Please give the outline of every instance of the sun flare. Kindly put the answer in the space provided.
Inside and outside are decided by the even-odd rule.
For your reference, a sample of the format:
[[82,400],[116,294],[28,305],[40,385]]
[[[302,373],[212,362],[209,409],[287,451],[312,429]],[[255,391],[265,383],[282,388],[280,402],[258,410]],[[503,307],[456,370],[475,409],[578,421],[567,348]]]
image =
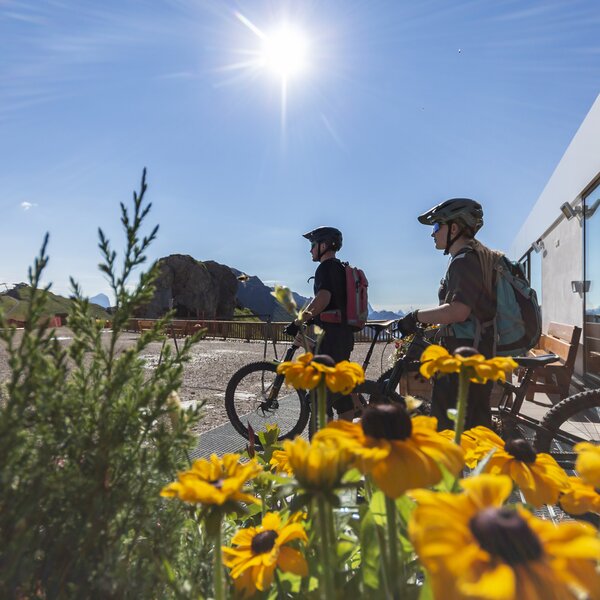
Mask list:
[[264,36],[261,57],[261,64],[268,70],[286,80],[302,73],[307,68],[307,57],[308,45],[306,37],[301,30],[285,24],[271,33]]

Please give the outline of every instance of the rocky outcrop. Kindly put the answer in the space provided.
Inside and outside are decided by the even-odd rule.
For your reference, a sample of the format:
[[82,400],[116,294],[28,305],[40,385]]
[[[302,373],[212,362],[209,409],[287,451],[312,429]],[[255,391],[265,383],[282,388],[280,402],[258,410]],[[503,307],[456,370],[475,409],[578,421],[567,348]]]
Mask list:
[[180,255],[176,254],[160,259],[160,274],[155,284],[155,293],[151,302],[140,310],[138,316],[153,318],[161,316],[171,308],[175,309],[177,318],[211,319],[218,318],[231,318],[234,312],[238,282],[230,268],[213,261],[200,262],[188,255]]

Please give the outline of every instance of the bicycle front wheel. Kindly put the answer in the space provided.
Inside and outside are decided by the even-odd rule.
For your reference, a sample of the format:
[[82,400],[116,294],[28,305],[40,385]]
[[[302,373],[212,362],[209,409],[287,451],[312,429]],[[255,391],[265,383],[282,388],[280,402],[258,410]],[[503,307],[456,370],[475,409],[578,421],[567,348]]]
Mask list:
[[257,433],[265,431],[267,425],[277,425],[280,430],[279,439],[290,439],[301,433],[306,426],[310,410],[305,392],[288,387],[283,382],[283,377],[276,374],[277,365],[269,362],[258,362],[246,365],[234,374],[228,384],[225,395],[225,405],[228,417],[236,430],[245,438],[249,439],[248,424]]
[[554,406],[545,416],[541,422],[541,428],[536,432],[535,446],[537,451],[551,453],[562,465],[573,466],[576,457],[572,447],[579,442],[586,441],[598,444],[600,440],[600,389],[595,389],[582,392],[566,398]]

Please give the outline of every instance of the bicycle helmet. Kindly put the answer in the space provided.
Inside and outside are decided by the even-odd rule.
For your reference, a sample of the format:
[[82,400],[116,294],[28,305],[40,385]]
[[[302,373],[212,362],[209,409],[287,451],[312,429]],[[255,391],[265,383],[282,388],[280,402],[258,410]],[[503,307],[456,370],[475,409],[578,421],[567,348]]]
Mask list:
[[468,227],[474,235],[483,225],[483,210],[480,204],[472,199],[462,198],[453,198],[439,204],[418,217],[418,221],[423,224],[432,225],[435,223],[449,223],[456,222]]
[[[436,223],[449,224],[444,254],[448,254],[452,245],[461,235],[466,234],[470,237],[474,237],[477,232],[483,225],[483,210],[480,204],[472,199],[462,198],[454,198],[437,205],[417,218],[421,224],[432,225]],[[452,238],[450,225],[453,223],[459,225],[460,229],[456,236]]]
[[343,237],[341,231],[336,228],[328,226],[321,226],[302,235],[311,242],[322,243],[322,242],[329,243],[329,249],[335,251],[341,249],[343,241]]

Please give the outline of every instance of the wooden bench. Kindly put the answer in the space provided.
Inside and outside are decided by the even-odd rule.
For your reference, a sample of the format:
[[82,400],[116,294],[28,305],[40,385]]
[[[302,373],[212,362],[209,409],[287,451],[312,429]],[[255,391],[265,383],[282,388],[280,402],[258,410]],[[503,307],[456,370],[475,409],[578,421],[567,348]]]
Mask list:
[[592,321],[593,316],[588,316],[588,319],[585,324],[585,346],[587,355],[586,356],[586,371],[589,373],[600,374],[600,321]]
[[551,353],[558,355],[560,359],[543,367],[536,369],[526,396],[526,400],[533,400],[534,394],[538,392],[549,394],[559,394],[561,399],[569,396],[569,389],[582,330],[577,326],[551,322],[547,333],[541,336],[536,348],[530,350],[529,354],[534,356]]

